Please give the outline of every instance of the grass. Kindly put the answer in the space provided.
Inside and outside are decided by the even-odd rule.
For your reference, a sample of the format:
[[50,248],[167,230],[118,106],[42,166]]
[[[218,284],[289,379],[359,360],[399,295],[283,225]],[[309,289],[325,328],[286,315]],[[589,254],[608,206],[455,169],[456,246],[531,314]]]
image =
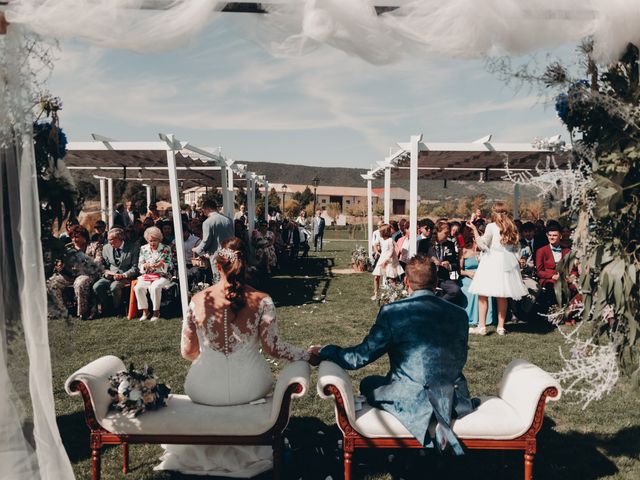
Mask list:
[[[90,322],[52,322],[50,326],[56,411],[63,441],[79,479],[90,479],[90,455],[81,399],[64,393],[64,381],[76,369],[101,355],[114,354],[140,365],[146,362],[154,366],[158,375],[179,394],[190,364],[179,356],[180,320],[172,319],[151,324],[106,317]],[[548,404],[543,428],[539,435],[539,448],[535,466],[536,479],[640,479],[640,412],[638,396],[623,378],[609,396],[583,410],[567,398]],[[372,283],[370,274],[333,274],[334,269],[349,267],[352,241],[325,241],[325,252],[313,255],[292,275],[275,276],[266,287],[277,303],[281,335],[290,342],[303,346],[328,343],[351,344],[359,342],[369,329],[379,308],[370,299]],[[509,479],[522,477],[522,457],[520,453],[475,451],[461,458],[439,455],[431,451],[396,451],[357,452],[354,460],[355,478],[378,479],[401,478],[476,478]],[[561,365],[558,349],[563,343],[559,333],[542,325],[513,324],[507,326],[512,332],[504,338],[494,335],[470,338],[468,362],[465,371],[473,395],[494,395],[503,371],[512,358],[525,358],[549,371],[558,371]],[[291,446],[285,457],[288,478],[321,479],[342,477],[337,441],[340,436],[335,423],[332,403],[318,398],[315,392],[316,374],[314,370],[310,392],[302,399],[294,402],[291,422],[287,433]],[[159,446],[133,445],[131,449],[131,470],[126,479],[200,478],[152,471],[162,450]],[[119,448],[104,448],[102,479],[121,479]],[[351,375],[356,386],[365,375],[386,373],[387,361],[379,361]]]

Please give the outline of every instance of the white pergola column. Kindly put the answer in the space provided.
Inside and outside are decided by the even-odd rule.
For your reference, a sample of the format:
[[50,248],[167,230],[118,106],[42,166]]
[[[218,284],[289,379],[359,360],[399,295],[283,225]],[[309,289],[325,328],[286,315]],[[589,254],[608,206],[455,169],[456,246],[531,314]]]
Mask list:
[[418,170],[419,144],[422,139],[422,135],[417,135],[415,136],[411,136],[410,143],[410,183],[409,181],[410,193],[409,205],[410,211],[410,220],[409,231],[410,235],[409,254],[410,259],[417,253],[417,232],[418,210]]
[[230,214],[229,218],[233,219],[235,212],[235,201],[234,178],[234,171],[232,168],[228,168],[227,171],[228,176],[227,181],[228,193],[227,191],[228,199],[228,203],[230,206],[229,214]]
[[147,210],[152,201],[152,189],[151,185],[145,185],[146,189],[146,194]]
[[233,209],[231,205],[230,207],[229,201],[228,186],[227,188],[228,177],[226,164],[222,160],[221,164],[221,190],[223,205],[223,214],[229,218],[233,220]]
[[102,221],[107,222],[107,215],[106,192],[106,178],[99,178],[100,190],[100,205],[101,205],[100,209],[101,217]]
[[113,194],[113,181],[112,177],[107,179],[108,201],[107,205],[108,213],[107,211],[108,217],[108,227],[109,229],[113,227],[114,217]]
[[188,306],[188,282],[182,225],[181,217],[180,200],[178,185],[178,180],[175,156],[175,152],[181,148],[179,143],[174,139],[173,135],[166,135],[167,143],[170,143],[170,148],[167,152],[167,162],[171,200],[173,215],[172,214],[175,236],[175,244],[178,266],[178,275],[183,319],[187,318]]
[[266,179],[264,182],[265,195],[264,193],[264,220],[268,222],[269,220],[269,183]]
[[390,166],[385,166],[384,177],[384,221],[387,225],[390,221],[391,199],[391,191],[390,193],[391,185],[391,170]]
[[372,244],[373,220],[372,192],[372,177],[370,175],[364,176],[367,181],[367,234],[368,250],[370,258],[373,258]]
[[516,220],[520,218],[519,215],[520,192],[519,184],[518,183],[514,183],[513,198],[513,210],[514,208],[513,217]]
[[248,225],[249,234],[250,236],[255,227],[255,219],[256,215],[255,208],[256,208],[255,201],[255,185],[254,174],[249,172],[246,174],[247,184],[247,203]]

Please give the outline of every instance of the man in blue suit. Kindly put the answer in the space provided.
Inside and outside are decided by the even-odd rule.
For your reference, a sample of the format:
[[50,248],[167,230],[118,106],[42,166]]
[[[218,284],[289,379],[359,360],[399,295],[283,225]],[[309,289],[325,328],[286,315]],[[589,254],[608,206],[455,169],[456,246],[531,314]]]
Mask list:
[[430,258],[418,254],[407,263],[405,281],[411,295],[407,298],[382,307],[370,332],[359,345],[347,348],[331,345],[311,350],[323,360],[329,360],[348,370],[360,369],[385,354],[389,354],[390,370],[386,376],[370,376],[362,380],[360,390],[370,405],[393,414],[423,445],[429,446],[432,440],[429,431],[430,424],[435,425],[435,441],[442,451],[449,445],[457,455],[465,453],[450,427],[452,419],[461,417],[473,411],[474,403],[470,397],[466,380],[462,371],[467,359],[468,339],[468,318],[465,310],[435,295],[434,291],[437,285],[437,270]]

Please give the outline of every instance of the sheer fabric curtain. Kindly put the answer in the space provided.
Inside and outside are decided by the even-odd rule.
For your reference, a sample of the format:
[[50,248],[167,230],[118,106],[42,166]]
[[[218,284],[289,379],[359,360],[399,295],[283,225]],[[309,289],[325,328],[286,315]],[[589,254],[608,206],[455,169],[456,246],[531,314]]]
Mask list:
[[0,150],[0,179],[2,186],[0,210],[4,213],[0,234],[0,264],[2,297],[0,301],[0,321],[2,325],[2,337],[0,341],[0,462],[3,479],[11,480],[38,479],[73,479],[73,473],[58,432],[54,407],[48,340],[45,281],[40,242],[39,210],[32,139],[28,132],[16,137],[16,145]]

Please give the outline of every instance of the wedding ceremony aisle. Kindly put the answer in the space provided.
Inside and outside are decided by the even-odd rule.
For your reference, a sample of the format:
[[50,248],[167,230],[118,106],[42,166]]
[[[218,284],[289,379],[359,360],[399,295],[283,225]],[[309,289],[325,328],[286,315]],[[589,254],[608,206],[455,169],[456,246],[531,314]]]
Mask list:
[[[78,479],[90,478],[92,463],[81,398],[68,396],[64,390],[64,380],[77,369],[102,355],[116,355],[138,367],[146,363],[153,366],[157,375],[171,387],[173,393],[181,393],[190,363],[180,357],[180,318],[164,319],[152,324],[118,318],[103,318],[93,321],[50,321],[55,406],[62,439]],[[632,391],[627,380],[623,378],[608,397],[591,404],[587,410],[567,398],[548,404],[542,429],[539,436],[534,478],[575,480],[640,478],[640,428],[640,412],[637,407],[637,392]],[[371,300],[372,279],[369,273],[346,274],[350,267],[352,249],[363,241],[326,241],[325,250],[302,260],[293,270],[275,276],[266,287],[276,303],[281,336],[288,341],[305,348],[312,344],[334,343],[343,345],[359,343],[374,322],[379,306]],[[354,464],[354,478],[370,479],[413,478],[429,478],[506,479],[521,478],[521,452],[472,451],[461,457],[443,456],[429,450],[373,450],[359,453]],[[472,396],[493,394],[507,364],[514,358],[524,358],[552,373],[563,368],[559,348],[564,346],[563,336],[542,318],[536,323],[507,323],[510,334],[500,338],[492,329],[487,337],[470,336],[469,353],[465,370]],[[291,421],[285,434],[288,440],[284,458],[286,479],[342,479],[341,450],[338,445],[340,437],[335,421],[333,402],[320,399],[314,390],[318,372],[314,369],[308,394],[293,404]],[[126,477],[121,473],[121,450],[114,447],[104,447],[102,479],[165,479],[200,478],[152,471],[161,453],[160,446],[132,445],[130,449],[130,470]],[[386,357],[350,375],[355,389],[364,376],[387,373]],[[285,361],[271,363],[275,374],[282,369]],[[268,472],[259,478],[272,478]]]

